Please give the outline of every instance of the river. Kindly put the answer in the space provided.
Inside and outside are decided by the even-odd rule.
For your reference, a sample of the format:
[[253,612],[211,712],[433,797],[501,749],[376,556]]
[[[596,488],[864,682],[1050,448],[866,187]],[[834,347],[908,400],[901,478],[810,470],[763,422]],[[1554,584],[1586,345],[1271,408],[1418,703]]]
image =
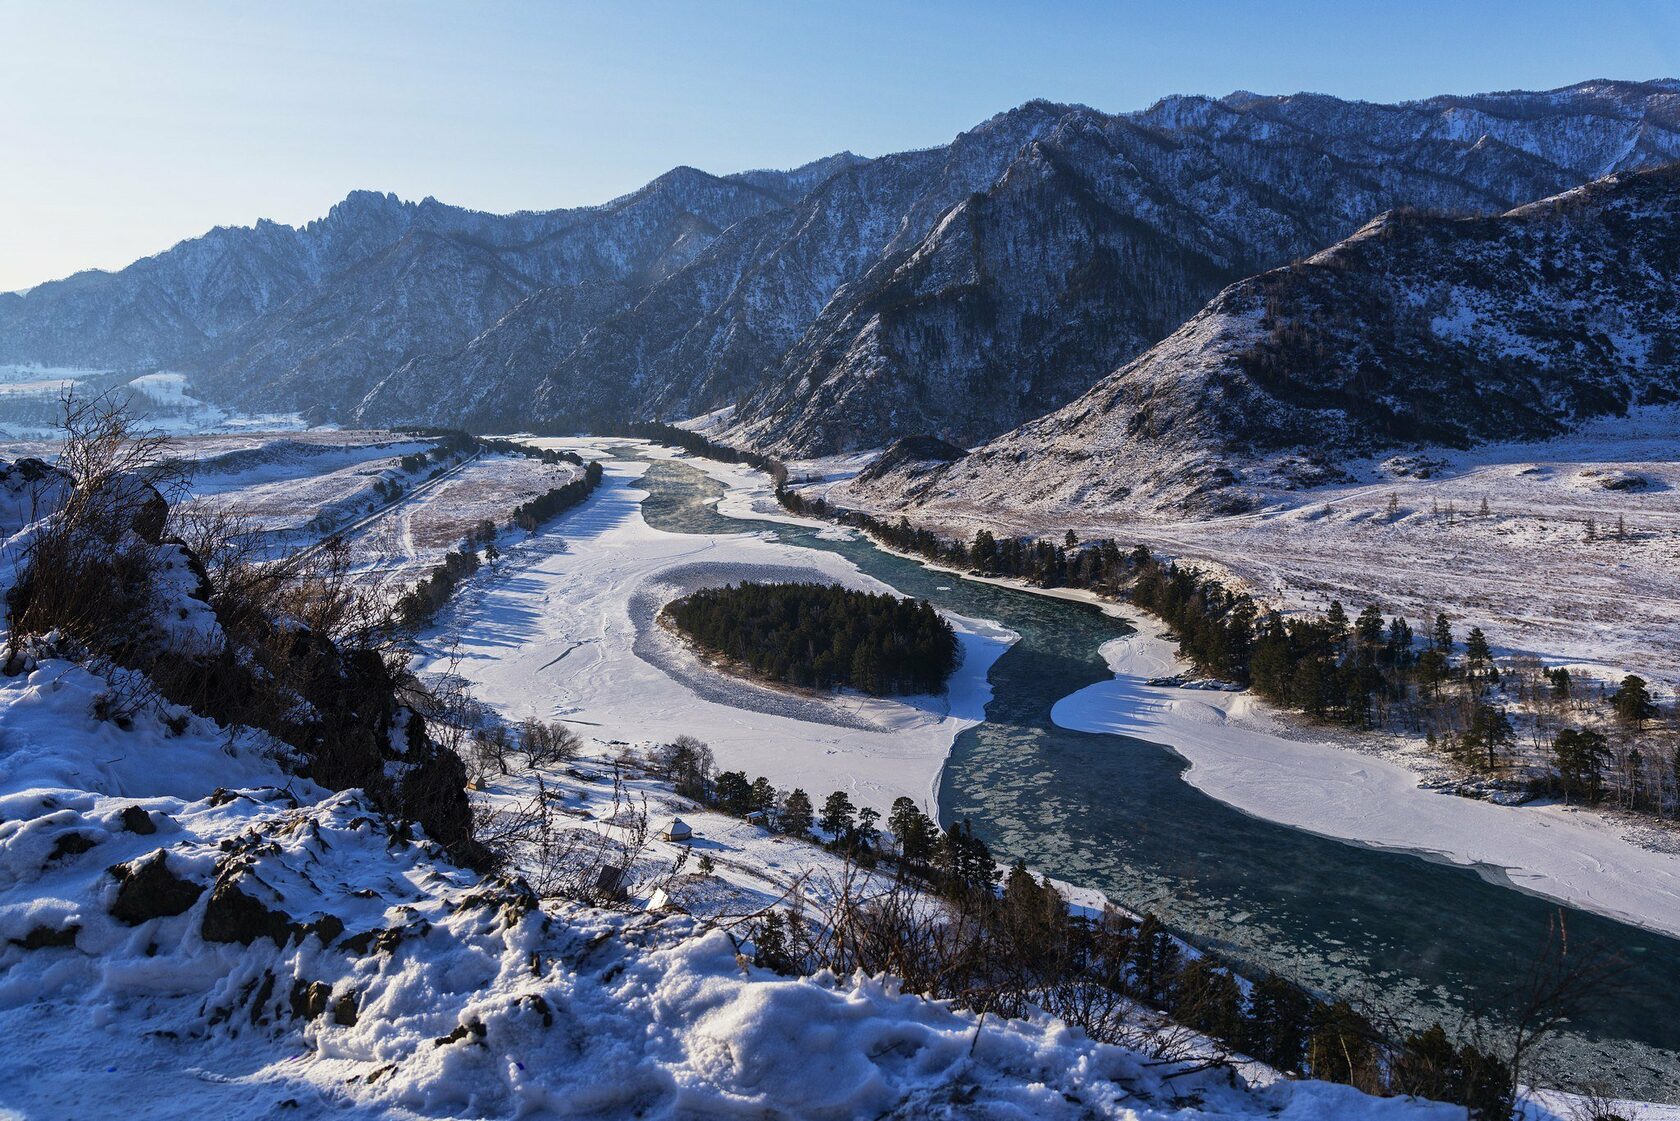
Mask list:
[[1321,992],[1363,1001],[1410,1023],[1439,1018],[1451,1028],[1465,1013],[1504,1011],[1555,923],[1563,926],[1572,947],[1600,946],[1625,964],[1616,991],[1593,1003],[1545,1053],[1546,1072],[1562,1083],[1602,1082],[1620,1094],[1655,1101],[1680,1101],[1680,941],[1502,886],[1462,867],[1325,838],[1245,814],[1201,793],[1181,778],[1188,764],[1168,746],[1059,728],[1049,718],[1054,702],[1110,674],[1098,651],[1104,642],[1127,633],[1127,624],[1090,605],[967,580],[881,550],[861,537],[842,541],[808,528],[729,518],[713,507],[723,487],[689,465],[656,460],[638,485],[649,491],[642,515],[656,529],[685,533],[773,532],[783,542],[842,554],[869,575],[954,613],[998,621],[1021,636],[993,667],[986,722],[959,735],[940,781],[939,813],[945,823],[968,818],[1002,861],[1018,858],[1060,879],[1101,890],[1120,906],[1157,915],[1176,932],[1248,969],[1278,972]]

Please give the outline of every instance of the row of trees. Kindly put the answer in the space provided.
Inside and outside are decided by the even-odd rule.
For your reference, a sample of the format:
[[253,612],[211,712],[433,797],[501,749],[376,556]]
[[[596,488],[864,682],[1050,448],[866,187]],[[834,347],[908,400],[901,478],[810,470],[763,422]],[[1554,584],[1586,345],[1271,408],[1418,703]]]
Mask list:
[[[462,583],[476,573],[482,565],[478,550],[483,548],[486,560],[494,561],[497,556],[495,524],[487,519],[477,524],[464,538],[461,545],[450,552],[396,602],[395,611],[400,624],[410,628],[423,625],[432,619]],[[533,532],[545,521],[582,502],[599,483],[602,473],[599,463],[591,461],[581,476],[515,507],[508,518],[511,525]]]
[[667,605],[662,614],[672,625],[703,648],[750,669],[754,674],[777,682],[824,689],[851,687],[873,695],[940,692],[957,663],[958,645],[953,629],[928,602],[828,585],[793,583],[746,583],[696,591]]
[[743,464],[768,472],[780,487],[787,479],[786,466],[774,458],[748,449],[741,449],[714,441],[699,433],[657,421],[646,421],[628,425],[623,430],[625,435],[646,439],[681,448],[693,455],[733,464]]
[[[1191,568],[1160,562],[1143,545],[1124,550],[1109,539],[1081,543],[1071,531],[1060,544],[1040,539],[998,537],[983,529],[969,542],[944,538],[903,518],[891,522],[782,489],[777,498],[789,511],[857,526],[885,546],[981,574],[1014,576],[1038,585],[1079,587],[1110,595],[1124,595],[1170,624],[1185,655],[1200,672],[1251,688],[1271,702],[1325,720],[1366,728],[1398,721],[1468,768],[1510,780],[1522,748],[1509,704],[1510,688],[1481,627],[1471,626],[1460,641],[1445,614],[1413,623],[1368,604],[1353,618],[1338,601],[1318,615],[1285,617]],[[1661,716],[1647,682],[1631,674],[1615,689],[1592,692],[1571,681],[1566,668],[1544,670],[1546,689],[1559,699],[1573,699],[1569,709],[1535,714],[1532,749],[1546,762],[1543,772],[1522,781],[1537,791],[1593,801],[1609,799],[1622,807],[1659,814],[1680,813],[1680,736],[1647,730],[1648,721]]]
[[600,482],[603,473],[599,461],[589,461],[582,476],[519,505],[512,512],[510,520],[513,525],[533,533],[542,523],[586,499]]
[[[1213,1063],[1240,1052],[1287,1072],[1350,1084],[1372,1093],[1415,1095],[1465,1104],[1474,1118],[1505,1120],[1512,1108],[1518,1071],[1540,1037],[1590,986],[1583,982],[1599,964],[1565,957],[1561,941],[1546,941],[1503,1032],[1467,1025],[1452,1034],[1437,1023],[1420,1031],[1344,1001],[1325,1001],[1279,975],[1251,976],[1248,985],[1214,955],[1192,951],[1152,915],[1134,918],[1108,908],[1098,915],[1073,914],[1054,885],[1033,876],[1019,860],[1005,873],[967,820],[944,829],[909,798],[897,798],[885,818],[837,790],[817,804],[803,789],[783,791],[742,771],[716,771],[709,746],[686,735],[653,752],[648,764],[686,795],[720,812],[755,820],[776,833],[821,843],[869,873],[834,885],[814,917],[800,907],[766,910],[749,924],[757,963],[785,974],[887,972],[903,978],[906,990],[1011,1017],[1043,1009],[1100,1040],[1142,1049],[1165,1061],[1208,1057],[1186,1028],[1215,1040]],[[1136,1012],[1140,1004],[1172,1018],[1152,1024]]]

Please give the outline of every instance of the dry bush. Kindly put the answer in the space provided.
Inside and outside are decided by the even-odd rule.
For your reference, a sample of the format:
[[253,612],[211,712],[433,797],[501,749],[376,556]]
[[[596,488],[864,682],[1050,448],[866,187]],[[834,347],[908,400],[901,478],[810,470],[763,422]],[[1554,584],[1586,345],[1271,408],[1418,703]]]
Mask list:
[[18,580],[9,598],[11,654],[22,637],[56,632],[127,665],[158,639],[151,624],[158,562],[153,547],[161,540],[169,505],[165,495],[180,482],[180,470],[163,458],[164,437],[136,429],[128,413],[108,396],[84,397],[70,391],[63,399],[65,438],[58,465],[73,481],[16,558]]
[[580,737],[562,722],[544,722],[531,718],[522,722],[519,727],[519,742],[527,757],[529,767],[534,768],[559,765],[575,758],[582,746]]

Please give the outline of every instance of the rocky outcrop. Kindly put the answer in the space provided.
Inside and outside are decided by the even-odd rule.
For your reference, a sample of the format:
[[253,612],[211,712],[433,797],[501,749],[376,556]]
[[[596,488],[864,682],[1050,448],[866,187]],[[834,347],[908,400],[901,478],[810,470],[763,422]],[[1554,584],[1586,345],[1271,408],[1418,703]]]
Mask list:
[[204,892],[204,885],[179,876],[170,868],[166,851],[159,849],[145,857],[113,867],[110,871],[118,885],[115,898],[108,909],[110,914],[122,922],[132,926],[158,918],[179,915],[190,909]]

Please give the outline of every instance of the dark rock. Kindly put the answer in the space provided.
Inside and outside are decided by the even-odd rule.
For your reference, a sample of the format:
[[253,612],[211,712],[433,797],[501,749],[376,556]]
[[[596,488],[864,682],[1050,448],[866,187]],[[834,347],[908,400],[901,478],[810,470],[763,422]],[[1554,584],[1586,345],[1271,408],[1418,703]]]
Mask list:
[[302,927],[305,934],[313,934],[318,938],[323,946],[329,946],[344,932],[344,922],[335,915],[328,913]]
[[87,834],[73,832],[59,836],[48,858],[48,864],[70,856],[79,855],[93,849],[98,842],[96,838]]
[[486,1035],[486,1029],[482,1022],[475,1019],[468,1022],[459,1024],[448,1035],[436,1038],[433,1046],[442,1047],[472,1037],[474,1042],[481,1041]]
[[21,939],[14,938],[9,940],[11,944],[27,950],[72,947],[81,928],[78,924],[70,924],[60,929],[45,925],[39,925],[33,928]]
[[290,997],[291,1015],[295,1018],[313,1020],[324,1014],[327,1010],[331,994],[331,987],[320,981],[311,982],[299,979],[294,984]]
[[333,1005],[332,1009],[334,1023],[343,1026],[353,1026],[357,1023],[359,998],[356,991],[352,990],[342,995]]
[[276,980],[275,974],[271,971],[265,971],[264,979],[252,1002],[250,1012],[250,1022],[252,1026],[256,1026],[267,1021],[267,1007],[273,996]]
[[220,874],[213,888],[202,919],[201,934],[206,941],[249,945],[259,938],[268,937],[278,946],[285,946],[296,929],[289,915],[270,908],[241,888],[240,882],[245,876],[244,870],[234,869]]
[[121,823],[124,829],[132,833],[143,835],[150,835],[156,833],[157,827],[149,813],[138,805],[132,805],[121,810]]
[[110,871],[120,884],[117,896],[109,910],[111,915],[128,925],[137,925],[155,918],[175,916],[186,912],[204,891],[203,885],[176,876],[169,868],[166,853],[160,849],[145,857],[113,867]]

